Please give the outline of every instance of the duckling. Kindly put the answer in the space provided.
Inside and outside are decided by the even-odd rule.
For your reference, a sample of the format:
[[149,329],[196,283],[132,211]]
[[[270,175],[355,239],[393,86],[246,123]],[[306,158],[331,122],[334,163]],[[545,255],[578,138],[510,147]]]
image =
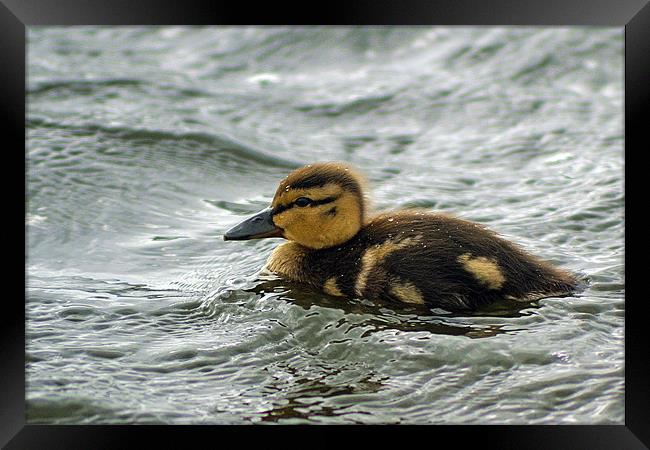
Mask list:
[[473,309],[500,299],[531,301],[550,296],[568,295],[576,289],[578,281],[574,275],[532,255],[483,226],[448,214],[413,210],[404,210],[368,215],[364,193],[365,180],[356,170],[341,162],[311,164],[293,171],[280,184],[269,207],[230,229],[224,234],[224,240],[242,240],[279,237],[289,240],[273,250],[266,264],[267,269],[285,279],[310,285],[332,296],[383,299],[451,310]]

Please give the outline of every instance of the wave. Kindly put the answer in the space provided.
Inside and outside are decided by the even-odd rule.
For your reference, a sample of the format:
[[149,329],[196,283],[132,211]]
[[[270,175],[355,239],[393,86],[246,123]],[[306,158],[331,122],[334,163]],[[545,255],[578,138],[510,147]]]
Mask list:
[[140,141],[144,140],[153,141],[177,141],[185,143],[192,142],[205,146],[217,148],[222,152],[227,152],[232,156],[260,164],[291,169],[300,167],[303,163],[269,153],[257,147],[224,133],[217,135],[204,132],[175,132],[164,130],[118,126],[112,127],[94,123],[74,124],[69,124],[51,121],[43,118],[33,117],[26,119],[27,128],[44,128],[68,130],[87,135],[103,134],[112,138],[129,141]]

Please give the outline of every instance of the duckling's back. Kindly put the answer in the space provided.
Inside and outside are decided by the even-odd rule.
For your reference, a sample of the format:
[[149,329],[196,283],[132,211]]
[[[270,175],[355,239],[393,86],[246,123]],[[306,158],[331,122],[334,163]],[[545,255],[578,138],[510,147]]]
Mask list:
[[402,212],[394,214],[384,214],[371,220],[348,245],[358,260],[354,270],[347,277],[349,285],[353,281],[353,290],[356,295],[372,298],[384,298],[445,308],[471,308],[503,298],[527,301],[549,296],[568,294],[574,290],[577,283],[575,277],[529,254],[480,225],[446,215],[421,212]]

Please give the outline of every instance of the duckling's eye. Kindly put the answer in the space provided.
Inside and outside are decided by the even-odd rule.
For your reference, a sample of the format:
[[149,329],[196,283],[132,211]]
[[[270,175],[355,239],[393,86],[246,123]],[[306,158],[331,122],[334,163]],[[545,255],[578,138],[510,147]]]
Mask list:
[[298,206],[299,207],[305,207],[311,204],[312,202],[312,200],[308,198],[304,197],[300,197],[294,201],[294,204]]

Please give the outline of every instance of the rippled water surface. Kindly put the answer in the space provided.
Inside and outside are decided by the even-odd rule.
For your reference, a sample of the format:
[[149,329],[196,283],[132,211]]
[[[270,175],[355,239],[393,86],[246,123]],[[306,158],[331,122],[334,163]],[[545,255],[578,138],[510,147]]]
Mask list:
[[[33,27],[28,30],[27,205],[27,411],[29,423],[423,423],[495,424],[500,423],[624,423],[623,33],[619,28],[357,28]],[[259,273],[278,239],[225,243],[220,237],[228,227],[269,204],[278,182],[295,166],[322,160],[347,160],[368,175],[375,210],[413,206],[450,212],[483,223],[540,256],[589,278],[589,288],[574,297],[550,298],[518,307],[506,303],[463,314],[330,296]]]

